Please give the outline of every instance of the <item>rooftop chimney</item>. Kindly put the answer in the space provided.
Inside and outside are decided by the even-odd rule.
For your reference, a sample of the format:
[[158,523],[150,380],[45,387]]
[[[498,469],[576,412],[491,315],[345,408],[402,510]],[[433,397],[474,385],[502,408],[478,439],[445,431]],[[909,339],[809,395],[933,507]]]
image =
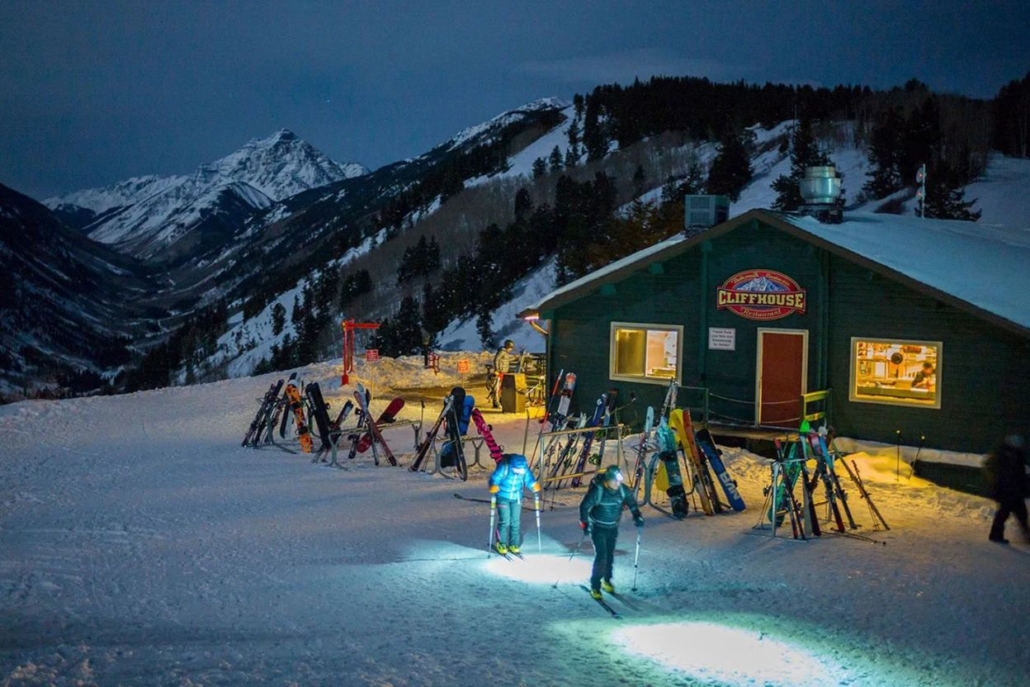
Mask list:
[[799,209],[799,214],[814,217],[821,222],[828,223],[842,223],[842,209],[840,200],[841,190],[841,180],[837,175],[834,166],[815,166],[806,168],[804,178],[800,181],[799,190],[804,203]]

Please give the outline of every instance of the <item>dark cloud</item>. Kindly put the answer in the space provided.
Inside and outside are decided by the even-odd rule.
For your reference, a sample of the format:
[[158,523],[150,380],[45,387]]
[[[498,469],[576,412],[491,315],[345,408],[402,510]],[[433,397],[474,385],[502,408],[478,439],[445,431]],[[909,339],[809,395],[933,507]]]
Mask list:
[[986,98],[1030,69],[1025,33],[1030,21],[1030,3],[1001,0],[992,3],[871,1],[858,3],[724,0],[653,0],[649,2],[522,0],[518,2],[439,0],[314,1],[225,3],[202,0],[6,0],[0,30],[0,182],[38,198],[82,188],[109,184],[133,175],[185,173],[285,126],[341,162],[357,161],[372,168],[423,152],[461,129],[538,98],[586,93],[596,85],[658,75],[695,75],[722,81],[859,84],[885,89],[916,77],[939,90]]

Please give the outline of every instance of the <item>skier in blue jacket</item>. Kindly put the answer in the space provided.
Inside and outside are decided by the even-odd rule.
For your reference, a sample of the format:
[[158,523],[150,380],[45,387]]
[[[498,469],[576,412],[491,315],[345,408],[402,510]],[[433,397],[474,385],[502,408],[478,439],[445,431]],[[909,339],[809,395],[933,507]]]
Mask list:
[[523,490],[528,488],[535,493],[540,491],[540,485],[533,475],[525,456],[520,454],[503,454],[489,480],[489,492],[495,496],[498,518],[498,531],[495,549],[503,555],[509,552],[519,555],[521,536],[520,530]]
[[595,555],[590,582],[590,594],[596,599],[601,599],[601,588],[612,594],[615,590],[612,582],[613,560],[619,525],[624,507],[632,512],[635,525],[639,528],[643,527],[644,520],[632,491],[623,484],[623,474],[617,466],[612,465],[593,478],[580,505],[580,524],[585,534],[590,534],[595,551]]

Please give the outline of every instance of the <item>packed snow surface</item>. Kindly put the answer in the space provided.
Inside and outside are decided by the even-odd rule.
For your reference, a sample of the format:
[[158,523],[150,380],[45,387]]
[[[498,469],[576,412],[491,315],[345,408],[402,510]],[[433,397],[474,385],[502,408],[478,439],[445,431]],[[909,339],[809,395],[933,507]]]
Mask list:
[[[724,685],[1023,686],[1030,666],[1030,549],[1009,526],[1010,547],[987,542],[992,502],[920,482],[891,449],[850,454],[890,529],[879,527],[855,486],[845,479],[860,538],[827,532],[819,539],[794,540],[788,527],[773,532],[763,515],[763,489],[771,480],[768,460],[729,446],[723,455],[749,507],[743,512],[678,521],[647,505],[638,558],[633,526],[624,518],[613,580],[626,600],[608,599],[621,617],[613,618],[584,592],[593,551],[581,539],[576,508],[584,488],[545,492],[539,532],[531,509],[523,517],[525,561],[488,555],[489,505],[453,497],[486,498],[488,469],[473,465],[466,483],[446,472],[413,473],[402,467],[376,466],[368,453],[335,467],[278,448],[246,449],[239,444],[275,374],[112,397],[16,403],[0,409],[0,685],[326,685],[431,686]],[[482,401],[481,354],[444,353],[439,374],[423,368],[419,359],[386,360],[363,365],[343,388],[338,361],[299,370],[306,382],[318,381],[334,409],[350,396],[356,379],[372,386],[376,411],[398,392],[408,400],[401,419],[435,421],[446,389],[461,382]],[[511,415],[483,408],[502,445],[533,457],[539,409]],[[415,433],[405,424],[385,431],[403,465],[411,460]],[[622,460],[633,463],[638,435],[623,440]],[[618,441],[610,440],[601,463],[619,461]],[[459,359],[472,359],[472,376],[460,378],[455,371]],[[580,389],[580,403],[591,404],[595,390]],[[478,463],[493,465],[484,448]]]

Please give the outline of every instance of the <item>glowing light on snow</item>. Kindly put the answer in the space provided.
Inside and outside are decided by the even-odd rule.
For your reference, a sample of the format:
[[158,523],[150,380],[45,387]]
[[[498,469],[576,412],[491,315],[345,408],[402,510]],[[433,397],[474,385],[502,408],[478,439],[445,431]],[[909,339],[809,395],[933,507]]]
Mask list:
[[855,675],[841,665],[794,642],[777,638],[758,630],[733,627],[706,621],[693,621],[628,627],[611,633],[615,643],[631,653],[651,659],[703,682],[730,686],[745,685],[789,685],[793,687],[820,687],[833,684],[843,684]]
[[582,584],[589,578],[591,571],[592,555],[580,555],[571,557],[567,554],[558,556],[545,554],[538,554],[525,550],[525,559],[506,560],[496,555],[485,563],[485,569],[492,574],[533,584],[577,583]]

